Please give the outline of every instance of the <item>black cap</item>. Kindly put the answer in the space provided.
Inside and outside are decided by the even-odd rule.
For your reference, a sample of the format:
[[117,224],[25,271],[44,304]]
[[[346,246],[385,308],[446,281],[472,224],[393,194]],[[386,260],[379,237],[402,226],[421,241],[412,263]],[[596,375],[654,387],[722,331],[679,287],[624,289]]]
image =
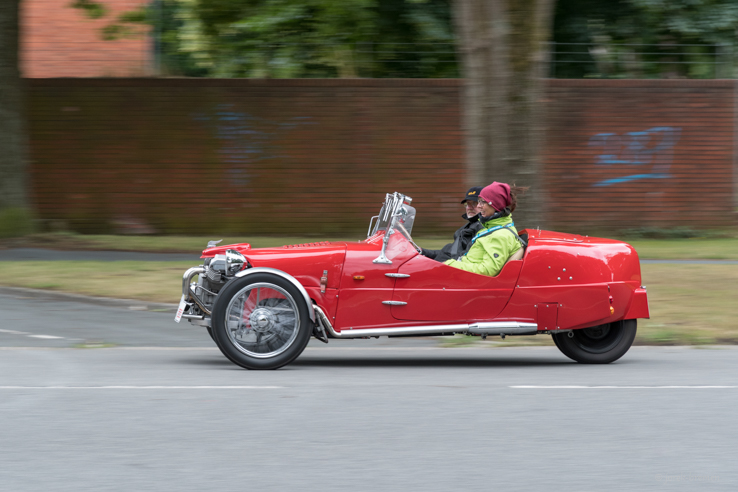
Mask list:
[[471,187],[467,192],[464,198],[461,202],[463,205],[467,200],[471,200],[478,201],[479,195],[481,191],[484,187]]

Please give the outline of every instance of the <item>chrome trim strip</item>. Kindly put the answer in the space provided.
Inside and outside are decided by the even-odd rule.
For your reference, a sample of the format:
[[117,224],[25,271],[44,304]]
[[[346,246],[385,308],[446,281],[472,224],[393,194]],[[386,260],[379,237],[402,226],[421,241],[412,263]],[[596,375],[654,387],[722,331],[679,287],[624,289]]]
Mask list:
[[392,278],[409,278],[410,276],[409,274],[393,273],[385,273],[385,276]]
[[342,330],[338,338],[356,338],[376,336],[413,335],[423,336],[434,335],[442,333],[452,333],[467,332],[468,324],[455,324],[453,325],[436,325],[428,326],[406,327],[384,328],[372,329]]
[[[538,333],[536,324],[513,322],[489,322],[468,324],[431,325],[421,326],[348,330],[336,332],[322,309],[316,305],[312,305],[323,328],[333,337],[341,339],[405,335],[430,336],[445,333],[463,333],[492,335],[499,334],[512,335]],[[484,329],[484,332],[478,331]]]
[[277,269],[265,267],[253,267],[239,272],[234,276],[239,278],[258,273],[268,273],[276,275],[292,283],[300,292],[303,296],[308,308],[311,321],[315,322],[316,318],[315,311],[313,307],[313,303],[304,287],[295,278],[283,271]]
[[407,302],[399,301],[382,301],[382,304],[386,305],[395,306],[402,306],[407,305]]

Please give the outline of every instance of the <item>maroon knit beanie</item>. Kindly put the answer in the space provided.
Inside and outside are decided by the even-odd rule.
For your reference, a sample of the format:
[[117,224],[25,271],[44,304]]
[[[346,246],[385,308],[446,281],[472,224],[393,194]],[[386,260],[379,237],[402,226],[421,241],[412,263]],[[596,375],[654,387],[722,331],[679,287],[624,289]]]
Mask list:
[[479,198],[487,202],[497,211],[501,211],[510,206],[512,202],[510,192],[510,186],[505,183],[494,182],[484,188],[483,188],[479,195]]

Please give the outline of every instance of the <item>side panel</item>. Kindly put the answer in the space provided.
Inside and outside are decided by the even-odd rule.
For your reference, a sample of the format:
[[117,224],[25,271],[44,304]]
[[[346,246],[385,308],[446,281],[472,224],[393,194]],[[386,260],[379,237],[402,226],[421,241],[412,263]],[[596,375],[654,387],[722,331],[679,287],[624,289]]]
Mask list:
[[443,264],[422,256],[418,256],[406,262],[399,268],[398,273],[409,276],[397,279],[392,300],[407,303],[406,305],[394,305],[391,309],[392,315],[399,320],[446,321],[486,321],[491,320],[500,313],[507,303],[515,287],[522,265],[522,260],[508,262],[497,277],[493,277],[466,272]]
[[387,247],[386,256],[393,262],[390,264],[372,263],[379,256],[382,240],[358,244],[349,244],[340,283],[337,311],[335,317],[334,329],[339,330],[389,326],[397,321],[391,316],[391,307],[382,303],[391,300],[396,278],[386,276],[387,273],[396,273],[403,263],[418,255],[417,250],[397,232],[391,236]]
[[625,319],[631,300],[634,289],[632,285],[625,283],[611,283],[609,284],[594,284],[574,286],[549,286],[521,288],[517,288],[513,294],[508,304],[496,320],[513,320],[524,322],[538,323],[540,331],[545,329],[541,324],[539,308],[541,304],[558,304],[557,318],[557,329],[564,329],[580,328]]

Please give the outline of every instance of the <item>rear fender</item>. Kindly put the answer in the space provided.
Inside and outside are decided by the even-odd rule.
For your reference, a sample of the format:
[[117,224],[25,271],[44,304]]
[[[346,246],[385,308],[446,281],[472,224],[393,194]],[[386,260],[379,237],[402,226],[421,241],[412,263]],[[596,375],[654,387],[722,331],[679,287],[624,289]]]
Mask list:
[[633,293],[631,303],[628,311],[624,319],[650,318],[649,306],[648,305],[647,292],[645,287],[638,287]]

